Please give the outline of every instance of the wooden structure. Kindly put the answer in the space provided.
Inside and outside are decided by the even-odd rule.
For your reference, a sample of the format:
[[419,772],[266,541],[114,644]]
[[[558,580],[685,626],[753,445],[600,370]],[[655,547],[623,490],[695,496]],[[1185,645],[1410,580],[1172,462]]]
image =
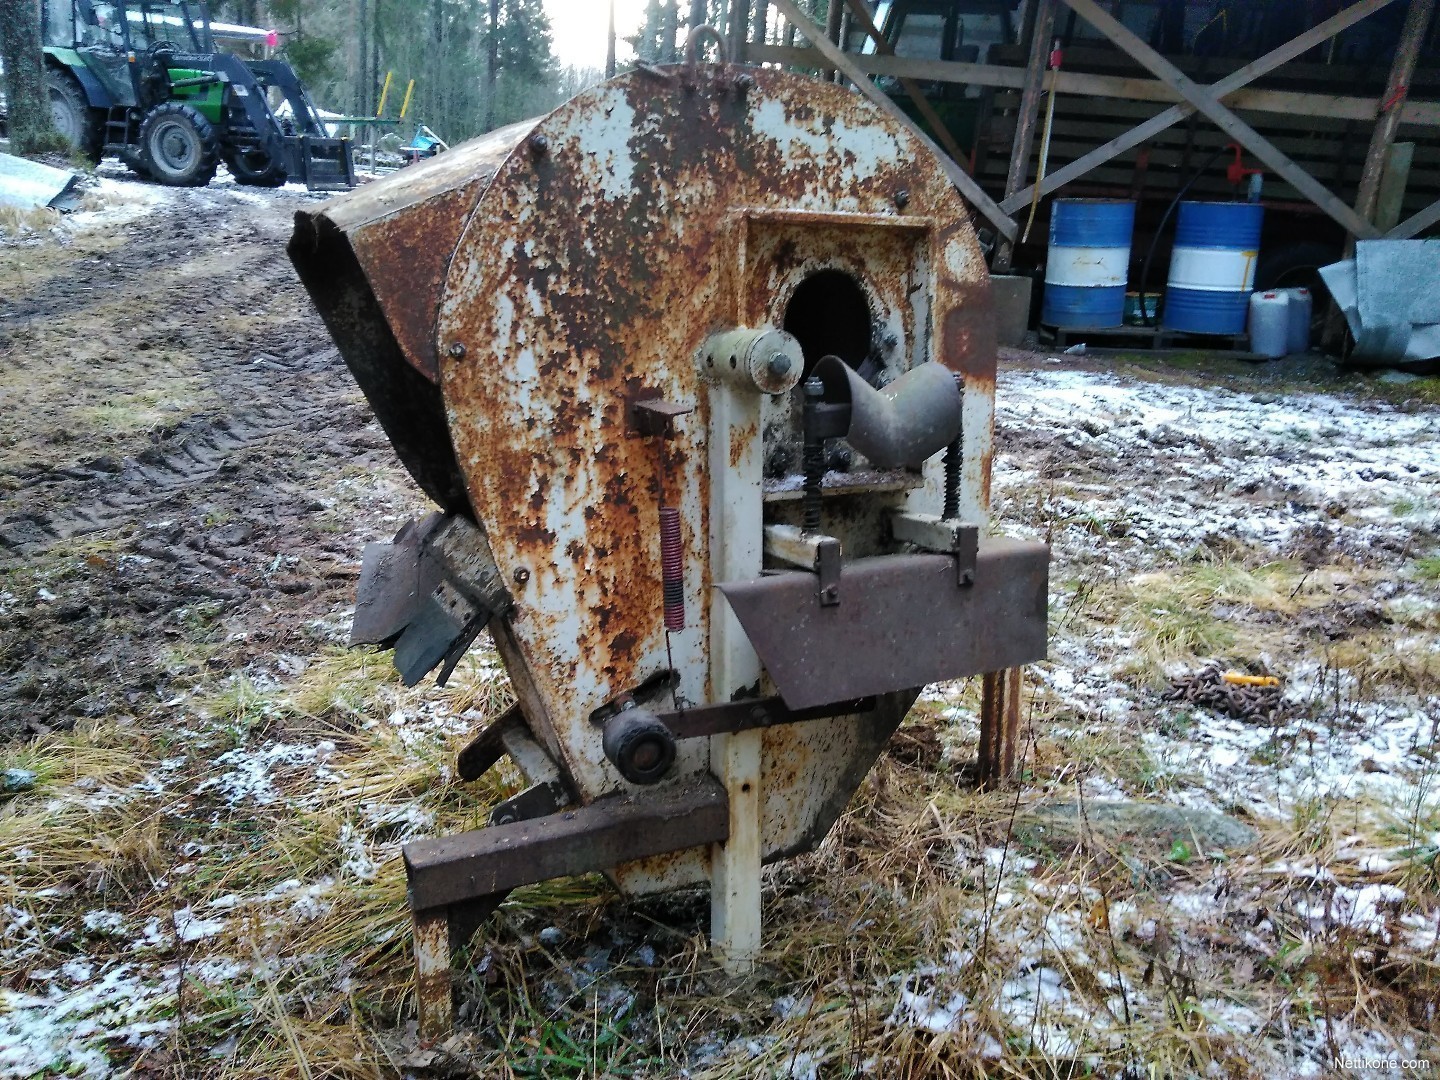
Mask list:
[[[1335,0],[1328,16],[1297,27],[1292,37],[1247,60],[1163,55],[1114,16],[1122,4],[1097,0],[1018,0],[1022,28],[1016,39],[991,46],[984,61],[895,55],[895,44],[876,23],[879,7],[862,0],[830,0],[824,28],[795,0],[731,0],[727,30],[731,55],[746,61],[799,67],[845,79],[896,116],[911,114],[951,159],[950,177],[995,235],[992,269],[1010,272],[1020,237],[1047,195],[1130,197],[1164,206],[1188,182],[1197,198],[1240,198],[1234,180],[1257,161],[1263,169],[1272,244],[1339,252],[1357,238],[1416,238],[1440,223],[1440,71],[1421,62],[1436,0],[1410,0],[1387,73],[1334,63],[1336,37],[1391,8],[1400,0]],[[986,676],[981,714],[980,782],[992,786],[1016,774],[1021,676],[1017,671]],[[968,147],[946,130],[922,84],[961,87],[977,98],[978,121]],[[1059,66],[1052,66],[1052,43],[1073,35],[1078,19],[1093,31],[1087,41],[1066,43]],[[1039,228],[1022,264],[1043,262],[1045,230]],[[785,30],[766,43],[770,7],[784,19]],[[1051,121],[1047,139],[1036,138],[1047,94]],[[1235,176],[1209,166],[1232,153]]]
[[[921,95],[916,84],[964,86],[979,99],[975,138],[959,148],[951,137],[937,139],[964,167],[959,186],[997,237],[994,269],[1009,270],[1013,243],[1036,196],[1042,103],[1048,93],[1055,96],[1055,121],[1048,149],[1051,167],[1038,185],[1040,199],[1053,193],[1158,198],[1162,205],[1197,168],[1232,142],[1242,149],[1245,164],[1266,172],[1265,201],[1277,223],[1290,214],[1300,234],[1339,239],[1418,236],[1440,223],[1440,70],[1424,56],[1425,41],[1434,39],[1433,0],[1410,0],[1388,71],[1332,62],[1336,37],[1392,8],[1404,0],[1357,0],[1245,63],[1209,56],[1163,55],[1110,13],[1121,5],[1097,0],[1022,0],[1023,40],[992,45],[985,62],[895,56],[865,0],[837,0],[830,10],[847,9],[849,34],[821,27],[792,0],[735,0],[730,11],[731,48],[748,61],[838,71],[871,97],[893,85],[897,107]],[[798,47],[747,40],[745,30],[769,23],[758,11],[772,7],[810,44]],[[1090,35],[1066,46],[1060,70],[1049,69],[1052,37],[1078,22]],[[1219,167],[1195,182],[1196,197],[1236,197]],[[928,102],[908,107],[936,132]]]

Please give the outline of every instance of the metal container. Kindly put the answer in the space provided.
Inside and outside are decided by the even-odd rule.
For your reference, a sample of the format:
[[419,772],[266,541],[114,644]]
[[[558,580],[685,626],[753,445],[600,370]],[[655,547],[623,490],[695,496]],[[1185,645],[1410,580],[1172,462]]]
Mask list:
[[1292,354],[1306,353],[1309,349],[1311,336],[1313,308],[1312,294],[1308,288],[1300,287],[1292,287],[1280,290],[1289,297],[1289,328],[1287,344],[1287,351]]
[[1249,298],[1249,331],[1251,352],[1275,359],[1289,352],[1290,318],[1291,298],[1283,291],[1253,292]]
[[1162,325],[1167,329],[1206,334],[1237,335],[1245,331],[1250,293],[1252,293],[1264,208],[1253,203],[1185,202],[1180,204]]
[[1043,324],[1065,328],[1102,328],[1119,326],[1123,323],[1135,208],[1134,201],[1087,199],[1056,199],[1052,205],[1042,316]]

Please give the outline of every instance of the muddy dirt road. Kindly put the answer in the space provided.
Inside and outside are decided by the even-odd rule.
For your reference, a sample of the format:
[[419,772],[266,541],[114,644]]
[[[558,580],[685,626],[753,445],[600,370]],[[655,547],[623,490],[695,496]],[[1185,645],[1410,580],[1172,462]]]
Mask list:
[[0,547],[0,738],[67,725],[79,717],[134,714],[165,698],[170,682],[201,667],[239,668],[255,653],[281,651],[313,615],[345,603],[354,584],[353,502],[385,515],[387,498],[413,499],[383,437],[293,274],[284,250],[294,212],[312,197],[296,192],[254,192],[228,185],[179,192],[125,184],[150,203],[102,212],[67,235],[8,244],[0,271]]

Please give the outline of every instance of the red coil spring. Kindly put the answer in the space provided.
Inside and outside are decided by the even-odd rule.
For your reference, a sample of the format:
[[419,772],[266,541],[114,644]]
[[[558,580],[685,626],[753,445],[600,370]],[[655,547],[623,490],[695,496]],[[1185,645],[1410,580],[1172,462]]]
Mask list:
[[685,624],[684,581],[683,555],[680,514],[677,507],[659,507],[664,619],[666,629],[672,631],[684,630]]

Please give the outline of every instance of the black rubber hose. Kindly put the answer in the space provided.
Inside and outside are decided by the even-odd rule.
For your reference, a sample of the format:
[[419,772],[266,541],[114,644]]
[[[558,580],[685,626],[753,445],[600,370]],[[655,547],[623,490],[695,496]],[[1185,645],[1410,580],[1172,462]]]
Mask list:
[[1139,304],[1142,323],[1146,326],[1154,326],[1154,321],[1146,310],[1147,287],[1149,271],[1158,242],[1178,204],[1190,189],[1220,156],[1228,150],[1230,143],[1221,146],[1191,177],[1179,190],[1168,205],[1160,223],[1152,237],[1150,245],[1143,263],[1139,284]]

